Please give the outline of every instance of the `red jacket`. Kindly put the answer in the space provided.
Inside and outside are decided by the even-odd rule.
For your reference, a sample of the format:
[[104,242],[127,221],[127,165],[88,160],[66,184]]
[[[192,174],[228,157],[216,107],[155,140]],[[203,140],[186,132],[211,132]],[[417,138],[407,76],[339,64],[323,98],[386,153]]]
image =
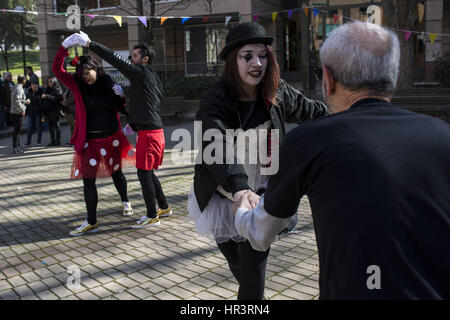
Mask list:
[[52,70],[56,77],[68,88],[72,91],[75,100],[76,108],[76,118],[74,131],[73,135],[70,140],[70,143],[74,145],[75,151],[80,153],[83,149],[86,141],[86,111],[82,97],[79,89],[77,83],[76,85],[75,76],[66,72],[63,67],[65,57],[68,56],[68,50],[61,45],[54,59],[52,66]]

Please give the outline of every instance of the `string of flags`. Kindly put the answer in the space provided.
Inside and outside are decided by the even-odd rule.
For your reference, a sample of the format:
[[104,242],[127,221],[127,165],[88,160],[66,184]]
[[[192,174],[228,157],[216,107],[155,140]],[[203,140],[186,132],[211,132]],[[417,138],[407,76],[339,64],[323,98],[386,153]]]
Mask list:
[[[81,16],[85,16],[94,19],[98,17],[111,18],[115,19],[119,26],[122,27],[123,18],[134,19],[138,19],[146,28],[148,19],[160,19],[160,25],[162,25],[169,19],[181,19],[181,25],[184,25],[187,20],[194,19],[201,19],[202,23],[205,23],[213,17],[211,16],[197,16],[193,17],[177,16],[131,16],[111,15],[89,14],[78,14]],[[300,13],[304,12],[307,17],[311,13],[313,18],[316,18],[320,12],[328,14],[329,12],[325,10],[313,7],[303,7],[294,9],[273,12],[265,13],[244,14],[244,16],[251,16],[252,21],[256,22],[263,16],[271,16],[273,23],[280,14],[287,13],[289,21],[291,19],[294,13]],[[393,29],[402,32],[407,43],[413,33],[419,34],[418,38],[425,41],[426,37],[427,34],[432,45],[438,36],[450,36],[450,34],[435,33],[406,30],[401,30]],[[56,15],[52,12],[25,11],[10,9],[0,9],[0,12],[4,13],[8,12],[15,13],[25,13],[37,15],[42,14]],[[333,24],[336,24],[341,19],[349,21],[358,21],[355,19],[334,13],[333,14]],[[423,17],[423,8],[419,7],[419,21],[422,21]],[[233,16],[225,16],[225,20],[224,25],[227,26]],[[66,12],[55,13],[58,16],[67,16],[70,14]],[[241,21],[242,15],[239,14],[237,18]]]

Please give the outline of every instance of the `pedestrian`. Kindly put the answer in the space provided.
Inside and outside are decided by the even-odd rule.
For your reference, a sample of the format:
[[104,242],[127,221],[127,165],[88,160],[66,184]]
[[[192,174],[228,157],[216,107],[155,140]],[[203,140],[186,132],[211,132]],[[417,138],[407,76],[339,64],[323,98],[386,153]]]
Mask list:
[[32,135],[35,129],[37,129],[37,146],[41,146],[42,131],[41,112],[41,100],[42,90],[39,86],[39,83],[34,80],[31,81],[31,86],[26,94],[27,100],[28,102],[26,112],[28,123],[27,130],[27,141],[25,146],[31,146]]
[[47,79],[47,88],[44,89],[41,98],[42,105],[41,107],[45,115],[45,119],[47,123],[48,128],[51,142],[48,146],[61,146],[61,134],[60,121],[62,117],[61,111],[62,107],[62,92],[57,78],[53,76]]
[[27,89],[31,87],[31,83],[34,82],[39,84],[39,78],[34,72],[32,66],[28,66],[25,68],[26,74],[29,78],[29,80],[27,80],[25,87]]
[[[75,99],[73,93],[70,89],[66,89],[66,90],[63,96],[63,102],[65,118],[67,121],[69,125],[70,131],[70,137],[72,137],[74,132],[75,122],[75,114],[76,106]],[[69,142],[65,145],[69,146],[73,145]]]
[[4,81],[3,85],[4,89],[4,95],[3,95],[6,108],[6,119],[5,121],[7,126],[13,126],[13,124],[11,120],[10,113],[12,105],[11,104],[11,96],[13,91],[15,87],[15,84],[12,79],[12,75],[11,72],[8,72],[4,73]]
[[[159,180],[154,172],[162,164],[165,144],[163,125],[160,113],[160,101],[163,94],[163,86],[157,74],[151,66],[155,54],[154,49],[143,43],[134,47],[132,56],[130,60],[125,60],[110,49],[99,43],[90,41],[88,35],[81,33],[75,35],[76,44],[84,46],[105,60],[130,80],[129,121],[132,128],[137,132],[136,155],[136,163],[137,173],[142,189],[143,196],[147,207],[147,214],[141,217],[131,228],[143,228],[160,225],[160,217],[172,215],[172,209],[168,204]],[[156,210],[155,197],[160,208]]]
[[123,216],[131,216],[133,212],[127,193],[127,181],[121,169],[135,164],[135,152],[133,147],[122,132],[118,112],[126,113],[125,108],[125,97],[120,86],[114,84],[112,79],[92,56],[86,55],[75,58],[72,62],[76,69],[75,75],[67,73],[63,68],[64,58],[68,56],[68,48],[73,45],[72,37],[68,37],[61,45],[53,61],[52,70],[65,86],[73,92],[76,105],[76,114],[75,127],[71,142],[74,146],[74,156],[71,173],[71,179],[83,178],[84,194],[87,211],[87,218],[81,226],[70,232],[71,236],[79,236],[89,232],[98,231],[97,212],[98,196],[95,182],[97,178],[111,177],[122,201]]
[[323,97],[334,115],[313,121],[290,131],[281,147],[279,172],[270,178],[267,190],[254,210],[244,197],[236,206],[236,227],[240,235],[248,239],[255,250],[266,251],[279,230],[284,228],[302,196],[307,195],[312,209],[320,266],[319,286],[321,299],[450,299],[450,294],[448,245],[450,241],[450,137],[450,127],[443,120],[394,107],[390,102],[398,78],[400,58],[400,46],[396,33],[375,24],[356,22],[343,25],[328,35],[320,50]]
[[6,123],[6,113],[7,111],[5,101],[5,88],[4,81],[0,72],[0,130],[2,130],[7,128]]
[[[193,187],[189,196],[188,205],[189,217],[195,221],[198,232],[214,239],[218,247],[227,260],[231,271],[239,284],[238,299],[262,299],[264,294],[265,272],[269,249],[259,252],[253,249],[245,238],[238,235],[234,226],[233,203],[245,194],[255,204],[264,188],[268,176],[261,173],[265,163],[258,157],[256,165],[248,160],[241,164],[237,156],[240,146],[234,141],[239,141],[241,135],[255,133],[255,137],[261,137],[255,145],[245,146],[246,159],[257,156],[258,150],[265,150],[267,145],[276,146],[278,137],[274,132],[279,132],[279,138],[281,142],[286,132],[285,123],[288,119],[300,123],[326,115],[329,111],[322,102],[311,100],[280,78],[280,70],[271,46],[274,38],[266,36],[265,29],[257,23],[251,22],[240,24],[229,31],[226,40],[226,44],[219,56],[226,62],[222,79],[206,90],[195,119],[202,122],[202,137],[207,131],[216,130],[214,142],[221,149],[223,145],[223,157],[213,163],[206,161],[204,156],[201,164],[196,164]],[[211,141],[204,141],[200,153],[214,145]],[[237,137],[228,135],[229,129],[242,131]],[[278,150],[270,148],[271,161]],[[230,161],[228,150],[237,149]]]
[[22,121],[25,115],[27,99],[23,87],[26,81],[26,77],[19,75],[17,79],[18,83],[15,87],[12,94],[11,101],[11,106],[10,115],[14,128],[12,137],[13,145],[13,153],[22,153],[24,152],[21,146],[20,139],[20,135],[22,127]]

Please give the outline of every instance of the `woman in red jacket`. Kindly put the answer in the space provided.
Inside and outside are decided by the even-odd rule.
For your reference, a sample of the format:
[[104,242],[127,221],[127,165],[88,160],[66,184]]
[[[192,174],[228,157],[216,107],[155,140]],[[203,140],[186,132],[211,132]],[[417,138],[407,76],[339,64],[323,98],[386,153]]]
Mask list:
[[88,55],[75,58],[72,63],[76,68],[75,75],[67,73],[63,67],[65,58],[68,54],[67,48],[73,45],[69,36],[62,44],[53,62],[52,71],[60,81],[73,92],[76,105],[76,116],[74,133],[70,141],[74,146],[74,155],[71,173],[71,179],[82,178],[84,185],[84,194],[87,210],[87,218],[81,226],[70,232],[73,237],[98,230],[98,225],[96,217],[98,198],[95,182],[96,178],[102,178],[111,176],[122,201],[124,216],[131,216],[133,212],[127,196],[127,183],[121,168],[135,165],[135,150],[121,131],[120,121],[118,111],[125,113],[125,99],[120,86],[114,84],[110,76],[106,74],[97,61],[92,56]]

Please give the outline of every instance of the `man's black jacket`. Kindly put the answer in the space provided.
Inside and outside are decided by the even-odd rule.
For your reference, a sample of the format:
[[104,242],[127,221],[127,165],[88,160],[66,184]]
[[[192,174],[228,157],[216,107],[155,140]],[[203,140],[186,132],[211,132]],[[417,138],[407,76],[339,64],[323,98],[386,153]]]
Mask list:
[[95,53],[113,66],[126,77],[130,80],[129,105],[129,121],[131,125],[139,130],[151,130],[164,128],[160,114],[160,103],[163,93],[163,87],[159,77],[155,71],[149,66],[135,65],[101,44],[95,42],[91,42],[88,49]]

